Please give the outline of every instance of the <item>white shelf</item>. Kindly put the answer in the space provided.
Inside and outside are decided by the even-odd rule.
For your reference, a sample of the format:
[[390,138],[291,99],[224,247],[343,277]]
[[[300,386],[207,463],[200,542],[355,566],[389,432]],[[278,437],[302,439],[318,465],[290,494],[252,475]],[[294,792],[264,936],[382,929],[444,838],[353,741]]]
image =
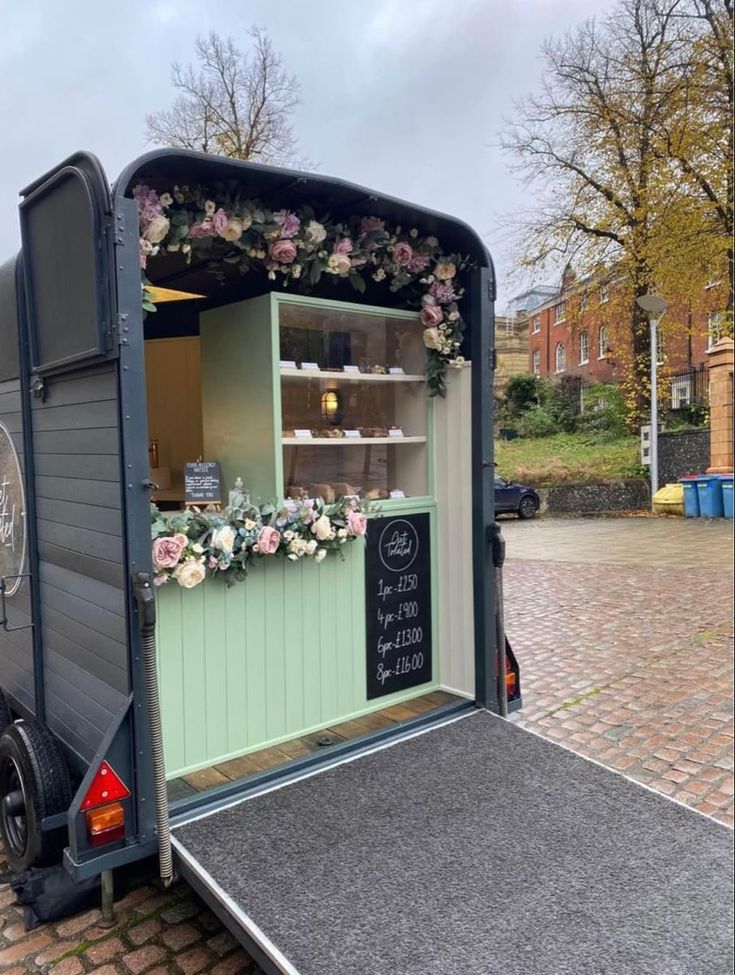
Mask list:
[[281,367],[280,372],[281,378],[300,379],[336,379],[341,381],[364,382],[398,382],[425,383],[427,378],[423,375],[409,374],[386,374],[358,373],[316,370],[306,370]]
[[282,437],[281,442],[283,446],[325,446],[378,445],[425,444],[426,436],[404,436],[402,437],[358,437],[310,438]]

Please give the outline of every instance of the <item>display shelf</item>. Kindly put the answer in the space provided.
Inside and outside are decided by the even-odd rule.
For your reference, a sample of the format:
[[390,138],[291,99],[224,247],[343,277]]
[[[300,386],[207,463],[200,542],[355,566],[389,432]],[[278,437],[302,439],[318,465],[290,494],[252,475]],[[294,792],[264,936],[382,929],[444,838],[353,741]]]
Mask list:
[[280,374],[282,378],[297,379],[337,380],[350,382],[407,383],[426,383],[426,376],[419,374],[389,374],[355,373],[321,370],[306,370],[281,367]]
[[424,436],[404,436],[400,437],[360,437],[308,438],[284,437],[280,440],[283,446],[297,446],[376,445],[421,444],[425,444],[428,439]]

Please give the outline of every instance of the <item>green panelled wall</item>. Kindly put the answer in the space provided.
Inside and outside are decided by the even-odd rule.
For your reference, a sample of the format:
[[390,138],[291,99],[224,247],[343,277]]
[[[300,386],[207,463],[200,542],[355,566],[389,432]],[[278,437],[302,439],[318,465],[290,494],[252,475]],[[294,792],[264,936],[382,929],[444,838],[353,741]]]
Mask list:
[[[365,642],[364,544],[359,540],[344,546],[345,562],[330,554],[320,565],[312,562],[292,563],[277,559],[256,564],[245,581],[228,588],[223,580],[210,579],[193,590],[184,590],[172,581],[157,591],[159,676],[167,776],[171,778],[411,698],[438,686],[438,647],[434,648],[434,679],[421,687],[368,702],[366,697]],[[434,584],[434,614],[436,618],[436,588]]]

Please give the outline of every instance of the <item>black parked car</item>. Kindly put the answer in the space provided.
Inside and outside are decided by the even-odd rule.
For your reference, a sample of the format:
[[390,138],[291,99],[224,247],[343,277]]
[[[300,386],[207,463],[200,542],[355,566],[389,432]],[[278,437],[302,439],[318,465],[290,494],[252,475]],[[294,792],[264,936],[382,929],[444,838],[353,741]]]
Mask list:
[[529,519],[534,517],[540,508],[540,497],[534,488],[508,481],[496,472],[494,493],[496,513],[516,513],[520,519]]

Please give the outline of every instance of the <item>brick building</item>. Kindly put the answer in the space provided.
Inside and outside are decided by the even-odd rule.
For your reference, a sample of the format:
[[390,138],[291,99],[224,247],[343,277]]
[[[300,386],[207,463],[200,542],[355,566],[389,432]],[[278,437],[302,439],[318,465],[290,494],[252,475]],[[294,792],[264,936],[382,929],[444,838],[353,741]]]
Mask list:
[[[584,387],[595,383],[616,384],[624,379],[623,359],[630,358],[629,310],[628,299],[619,286],[589,280],[584,282],[575,281],[568,289],[556,289],[524,312],[528,325],[528,372],[554,380],[565,374],[579,376]],[[699,310],[693,312],[687,308],[672,306],[667,311],[660,330],[658,360],[669,408],[677,409],[692,403],[706,401],[707,375],[707,351],[720,337],[718,325],[722,296],[720,287],[714,286],[703,295]]]

